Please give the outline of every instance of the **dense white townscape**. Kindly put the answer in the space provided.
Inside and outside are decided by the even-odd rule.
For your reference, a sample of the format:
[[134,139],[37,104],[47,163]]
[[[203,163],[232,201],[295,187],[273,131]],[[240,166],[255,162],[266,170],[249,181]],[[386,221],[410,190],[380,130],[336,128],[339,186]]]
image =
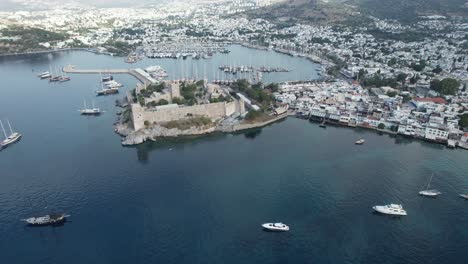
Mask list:
[[[316,24],[293,24],[250,17],[243,12],[270,5],[277,1],[259,0],[239,0],[233,1],[185,3],[181,2],[149,8],[90,8],[75,6],[44,11],[0,12],[0,48],[4,53],[31,52],[42,49],[85,48],[94,51],[126,56],[137,51],[149,57],[178,57],[184,55],[208,58],[211,51],[224,51],[223,43],[239,43],[250,47],[274,50],[294,56],[303,56],[322,64],[327,71],[327,82],[284,84],[273,95],[278,102],[287,104],[301,116],[348,126],[359,126],[468,148],[468,90],[468,19],[463,17],[428,16],[422,17],[414,25],[405,25],[395,21],[369,17],[366,24],[354,25],[343,23],[338,25]],[[13,34],[16,27],[40,29],[60,34],[55,41],[41,41],[38,47],[21,47],[16,41],[27,36]]]

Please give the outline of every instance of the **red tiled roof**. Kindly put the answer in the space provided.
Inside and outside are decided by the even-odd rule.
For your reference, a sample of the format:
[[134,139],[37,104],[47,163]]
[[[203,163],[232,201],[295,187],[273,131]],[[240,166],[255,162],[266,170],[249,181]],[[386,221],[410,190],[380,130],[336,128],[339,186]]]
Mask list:
[[445,99],[438,97],[434,97],[436,98],[416,98],[413,100],[420,102],[432,102],[438,104],[447,104],[447,101]]

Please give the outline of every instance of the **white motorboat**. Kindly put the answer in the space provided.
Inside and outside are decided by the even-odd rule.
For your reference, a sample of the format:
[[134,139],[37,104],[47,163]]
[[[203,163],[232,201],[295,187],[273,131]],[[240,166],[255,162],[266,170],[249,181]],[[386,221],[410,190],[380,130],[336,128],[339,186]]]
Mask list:
[[365,143],[365,140],[364,139],[360,139],[356,141],[355,144],[357,145],[361,145]]
[[46,79],[51,77],[51,76],[50,72],[46,71],[44,72],[43,72],[37,76],[41,79]]
[[99,108],[95,108],[94,106],[94,102],[92,108],[88,108],[86,105],[86,101],[84,99],[84,108],[79,110],[80,114],[83,115],[99,115],[101,114],[101,110]]
[[425,189],[420,191],[419,194],[419,195],[423,196],[430,197],[434,198],[441,194],[441,192],[437,190],[433,189],[429,189],[431,181],[432,181],[433,175],[434,174],[432,174],[427,185]]
[[101,90],[97,90],[96,93],[98,96],[105,95],[114,94],[119,93],[119,88],[117,87],[113,87],[111,88],[102,88]]
[[403,208],[401,204],[392,204],[388,205],[377,205],[372,207],[375,211],[384,214],[401,216],[406,216],[407,214],[407,213]]
[[110,88],[120,87],[124,86],[122,84],[115,81],[115,80],[111,80],[107,82],[102,83],[106,86]]
[[285,232],[289,231],[289,226],[286,225],[282,223],[264,223],[266,224],[262,224],[263,229],[269,231],[281,232]]
[[2,122],[0,120],[0,125],[3,131],[5,138],[4,140],[0,142],[0,147],[3,148],[20,140],[22,136],[21,134],[13,131],[10,124],[8,120],[7,121],[10,130],[10,134],[9,136],[7,135],[4,127]]
[[468,200],[468,194],[460,194],[460,198],[461,197]]

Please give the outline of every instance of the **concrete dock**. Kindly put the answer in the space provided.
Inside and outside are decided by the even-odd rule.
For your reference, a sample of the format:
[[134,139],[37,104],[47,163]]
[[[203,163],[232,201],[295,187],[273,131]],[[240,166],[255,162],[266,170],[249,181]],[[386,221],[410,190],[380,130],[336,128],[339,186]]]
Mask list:
[[152,78],[147,74],[143,74],[143,71],[140,69],[76,69],[74,65],[70,65],[63,67],[62,71],[66,73],[75,74],[127,74],[131,75],[137,79],[139,81],[144,84],[151,84],[156,82],[156,80]]

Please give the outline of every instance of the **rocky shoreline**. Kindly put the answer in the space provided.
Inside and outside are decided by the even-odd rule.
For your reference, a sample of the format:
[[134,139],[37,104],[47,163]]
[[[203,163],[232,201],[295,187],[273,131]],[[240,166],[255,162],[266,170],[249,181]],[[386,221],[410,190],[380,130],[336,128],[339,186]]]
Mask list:
[[156,125],[135,131],[130,126],[128,123],[117,122],[114,127],[114,131],[122,137],[122,146],[128,146],[137,145],[149,141],[155,141],[159,138],[172,137],[186,136],[203,135],[215,132],[220,132],[229,133],[256,128],[262,127],[286,118],[289,114],[285,113],[285,114],[273,117],[273,118],[263,122],[255,123],[240,123],[228,126],[218,124],[198,127],[192,127],[188,129],[182,130],[175,128],[169,129],[160,125]]

